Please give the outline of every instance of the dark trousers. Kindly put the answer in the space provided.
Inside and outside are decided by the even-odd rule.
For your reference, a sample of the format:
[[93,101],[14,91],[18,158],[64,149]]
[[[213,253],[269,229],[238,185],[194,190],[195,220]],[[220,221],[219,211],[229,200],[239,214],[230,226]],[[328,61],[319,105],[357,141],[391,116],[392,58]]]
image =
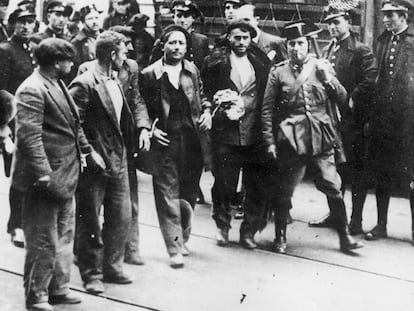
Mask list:
[[198,137],[193,133],[178,135],[169,135],[170,142],[169,146],[165,148],[165,152],[162,158],[160,165],[159,173],[153,177],[154,196],[160,227],[169,255],[174,255],[181,252],[184,241],[185,229],[182,224],[183,215],[181,215],[180,200],[185,200],[194,208],[198,189],[198,183],[202,170],[202,155]]
[[70,273],[73,260],[72,255],[72,243],[74,234],[75,214],[74,200],[60,200],[52,198],[43,191],[31,189],[25,194],[24,198],[22,218],[23,220],[23,228],[26,240],[26,253],[24,269],[24,283],[26,303],[27,306],[42,302],[48,302],[48,295],[63,295],[68,293],[69,289]]
[[[85,171],[81,176],[78,191],[78,224],[77,228],[78,248],[78,262],[81,275],[84,282],[96,279],[102,279],[103,275],[110,276],[121,274],[126,242],[130,231],[131,209],[130,189],[128,177],[128,172],[126,163],[116,176],[104,176],[101,174],[96,174]],[[104,210],[104,222],[101,230],[99,218],[102,206]]]
[[218,228],[227,230],[231,228],[231,201],[236,190],[240,169],[243,169],[243,184],[245,193],[243,202],[244,212],[244,219],[240,230],[241,236],[249,236],[253,235],[259,230],[264,227],[266,220],[265,188],[266,184],[266,168],[261,160],[260,149],[256,146],[235,146],[220,144],[213,145],[213,172],[215,180],[212,190],[213,206],[213,218]]
[[10,188],[9,192],[9,196],[10,214],[7,226],[7,233],[11,233],[13,229],[22,228],[22,217],[23,199],[25,194],[12,185]]
[[137,174],[134,163],[128,163],[128,173],[130,190],[131,206],[131,222],[130,229],[127,241],[125,248],[125,257],[130,259],[140,256],[139,245],[139,220],[138,185],[138,181]]

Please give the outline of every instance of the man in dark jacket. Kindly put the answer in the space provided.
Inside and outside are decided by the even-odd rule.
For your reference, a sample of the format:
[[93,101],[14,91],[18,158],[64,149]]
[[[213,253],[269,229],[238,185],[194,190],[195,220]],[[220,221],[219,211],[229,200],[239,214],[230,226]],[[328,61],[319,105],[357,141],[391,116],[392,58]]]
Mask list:
[[[127,156],[133,146],[133,119],[131,111],[126,101],[119,81],[113,75],[113,71],[119,71],[127,57],[126,37],[120,34],[109,30],[97,36],[96,49],[96,56],[98,63],[93,70],[89,70],[74,79],[70,86],[70,92],[80,110],[81,123],[87,138],[93,147],[102,156],[104,164],[99,166],[88,166],[81,175],[78,191],[78,210],[79,216],[78,229],[78,260],[80,272],[86,290],[93,293],[100,293],[104,291],[102,281],[119,284],[128,284],[133,281],[123,273],[125,246],[129,233],[131,214],[131,206],[128,173]],[[100,210],[103,204],[105,221],[102,229],[99,220]]]
[[237,118],[229,117],[229,109],[223,106],[217,108],[218,102],[214,103],[216,111],[213,115],[213,124],[211,133],[213,145],[213,173],[215,177],[215,182],[212,190],[213,202],[213,216],[218,230],[216,236],[218,245],[222,246],[227,245],[231,218],[231,210],[230,201],[236,190],[240,170],[242,167],[246,195],[244,203],[245,212],[244,220],[240,229],[240,243],[245,247],[251,249],[255,248],[254,234],[265,226],[266,215],[263,192],[266,168],[261,164],[261,158],[264,153],[261,147],[260,114],[264,89],[267,77],[269,60],[264,53],[251,53],[250,48],[251,38],[255,37],[256,33],[253,27],[244,22],[238,22],[228,25],[228,40],[226,45],[216,47],[205,60],[202,71],[202,77],[209,100],[214,100],[214,95],[219,91],[228,89],[235,92],[240,97],[238,101],[244,111],[244,115]]
[[[346,185],[352,184],[352,193],[353,211],[350,226],[351,234],[362,234],[362,213],[361,198],[365,199],[366,193],[361,193],[362,187],[358,184],[361,179],[361,173],[366,167],[366,143],[367,137],[364,136],[364,126],[368,121],[372,107],[372,100],[377,69],[374,55],[369,47],[361,43],[350,30],[351,24],[351,12],[340,10],[330,7],[324,22],[328,23],[328,28],[333,39],[324,50],[324,58],[328,59],[334,68],[338,79],[345,88],[348,94],[347,100],[344,106],[339,106],[341,117],[339,128],[346,159],[337,159],[337,167],[342,179],[342,190],[344,194]],[[309,225],[315,227],[332,227],[335,223],[329,215],[319,220],[310,222]]]
[[[14,94],[19,85],[32,73],[36,63],[33,54],[33,48],[29,40],[33,32],[35,25],[35,19],[36,15],[33,11],[17,9],[9,17],[8,23],[14,28],[14,32],[9,40],[0,44],[0,88]],[[9,193],[10,210],[10,214],[7,228],[7,232],[11,235],[11,239],[14,245],[20,247],[24,247],[24,240],[21,221],[22,215],[22,203],[23,196],[16,188],[12,186]],[[10,176],[10,171],[12,155],[3,149],[3,153],[6,176]],[[14,135],[15,122],[13,119],[10,124],[12,131],[12,135]]]
[[[172,9],[174,13],[174,24],[181,26],[191,35],[191,41],[190,48],[188,48],[186,58],[194,63],[200,71],[204,59],[209,53],[209,42],[208,37],[193,30],[193,22],[198,18],[203,19],[202,13],[201,12],[196,4],[189,0],[175,0],[172,5]],[[158,39],[154,45],[150,62],[152,63],[159,59],[163,56],[162,47]]]
[[309,52],[310,46],[308,35],[317,32],[318,28],[307,19],[286,24],[284,34],[287,39],[288,52],[289,60],[274,66],[270,72],[263,101],[262,118],[263,127],[262,131],[268,154],[279,161],[279,171],[278,204],[275,214],[275,229],[276,233],[275,246],[275,251],[283,254],[286,250],[286,223],[288,211],[291,205],[290,201],[296,187],[304,176],[307,166],[313,166],[315,174],[315,181],[317,188],[328,196],[328,200],[339,236],[341,250],[345,252],[363,246],[349,236],[345,206],[341,191],[341,180],[335,166],[334,150],[337,140],[331,109],[331,101],[338,102],[344,102],[346,98],[346,91],[335,77],[334,73],[327,60],[318,60],[310,56]]
[[[371,172],[376,184],[376,193],[378,217],[378,223],[366,236],[367,241],[387,237],[387,218],[389,202],[392,188],[398,188],[410,193],[410,201],[412,214],[414,218],[414,186],[413,163],[414,155],[413,126],[414,110],[413,106],[414,98],[414,32],[410,24],[409,14],[414,10],[413,1],[405,0],[387,1],[382,3],[383,21],[385,30],[378,39],[377,53],[378,65],[378,74],[375,87],[376,92],[375,101],[369,128],[370,136],[369,161]],[[414,239],[414,226],[413,229],[413,241]]]
[[[111,27],[118,25],[124,26],[128,23],[130,19],[134,14],[139,13],[139,7],[135,0],[112,0],[111,3],[112,3],[113,11],[109,13],[109,15],[104,19],[103,24],[103,30],[107,30]],[[133,3],[134,5],[137,8],[133,8]],[[131,2],[134,1],[134,3]]]

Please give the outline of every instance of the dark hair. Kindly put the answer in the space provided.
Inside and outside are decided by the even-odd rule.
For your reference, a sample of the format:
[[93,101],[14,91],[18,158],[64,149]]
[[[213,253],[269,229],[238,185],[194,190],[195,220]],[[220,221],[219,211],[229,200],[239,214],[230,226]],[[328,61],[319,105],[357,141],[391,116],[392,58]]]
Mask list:
[[34,50],[34,55],[40,67],[44,67],[52,65],[57,61],[62,60],[73,60],[76,54],[76,51],[72,44],[65,40],[57,38],[48,38],[43,40],[42,40],[38,47]]
[[189,33],[182,27],[178,25],[173,24],[166,27],[160,37],[160,41],[163,46],[172,33],[177,31],[183,33],[186,39],[187,47],[188,48],[192,46],[191,37]]
[[127,41],[126,37],[122,34],[114,31],[104,31],[97,37],[96,44],[96,60],[104,62],[110,60],[112,51],[117,51],[121,43]]
[[257,35],[257,33],[255,29],[248,23],[244,21],[235,21],[237,22],[230,23],[227,28],[227,34],[230,34],[231,31],[235,29],[239,29],[244,32],[249,32],[251,36],[251,38],[255,38]]

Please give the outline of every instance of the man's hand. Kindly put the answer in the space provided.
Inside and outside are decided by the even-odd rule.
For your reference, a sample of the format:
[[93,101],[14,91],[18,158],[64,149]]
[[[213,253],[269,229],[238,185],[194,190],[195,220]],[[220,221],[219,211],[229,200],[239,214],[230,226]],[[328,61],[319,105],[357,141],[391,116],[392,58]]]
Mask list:
[[169,138],[168,140],[167,138],[168,134],[165,132],[157,128],[155,128],[153,134],[153,136],[160,145],[164,146],[168,146],[170,142]]
[[146,128],[142,128],[139,137],[139,150],[145,151],[149,151],[151,144],[150,138],[150,134],[148,130]]
[[49,175],[45,175],[41,177],[32,185],[39,188],[46,188],[50,185],[51,177]]
[[212,117],[209,111],[204,111],[202,115],[200,117],[198,121],[199,125],[199,129],[202,131],[206,131],[211,129],[212,125]]
[[278,157],[277,153],[276,146],[275,144],[271,144],[270,146],[269,144],[267,151],[273,159],[277,159]]
[[91,153],[87,155],[86,159],[87,163],[87,167],[92,171],[96,171],[100,170],[105,171],[106,169],[106,165],[103,159],[96,151],[92,151]]
[[332,71],[332,67],[328,60],[324,59],[319,59],[316,61],[316,65],[317,75],[321,82],[330,82],[332,79],[333,78],[331,73]]

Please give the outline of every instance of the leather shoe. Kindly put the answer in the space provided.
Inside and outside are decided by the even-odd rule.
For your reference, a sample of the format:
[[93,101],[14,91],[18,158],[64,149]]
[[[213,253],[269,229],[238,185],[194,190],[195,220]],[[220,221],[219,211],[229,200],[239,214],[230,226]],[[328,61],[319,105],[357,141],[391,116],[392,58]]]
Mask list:
[[364,232],[362,228],[362,226],[361,222],[352,221],[352,219],[349,225],[349,233],[352,235],[356,235],[363,234]]
[[217,245],[222,246],[226,246],[228,243],[228,230],[224,229],[222,229],[218,228],[216,235],[216,239]]
[[30,311],[53,311],[53,307],[47,302],[41,302],[43,303],[38,303],[27,306],[27,309]]
[[90,293],[95,294],[99,294],[104,292],[104,286],[101,280],[90,280],[92,281],[85,282],[84,285],[85,290]]
[[361,248],[365,245],[363,243],[355,240],[350,236],[347,236],[349,237],[340,241],[340,250],[345,253],[351,251],[355,249]]
[[145,265],[145,260],[139,255],[135,255],[133,256],[125,256],[124,262],[131,265]]
[[24,248],[25,242],[23,230],[19,228],[15,228],[17,229],[13,229],[10,234],[11,234],[11,240],[13,244],[17,247]]
[[120,285],[126,284],[130,284],[132,283],[132,279],[125,275],[121,273],[120,274],[105,276],[104,277],[103,282],[117,284],[122,284]]
[[286,239],[285,237],[279,237],[274,240],[274,248],[276,253],[285,254],[287,246]]
[[170,266],[175,269],[182,268],[184,267],[184,260],[182,254],[178,253],[171,256],[170,257]]
[[77,296],[71,293],[64,295],[50,295],[49,298],[49,302],[51,305],[60,304],[76,304],[81,303],[81,299]]
[[324,228],[334,228],[336,224],[334,218],[329,214],[327,215],[326,215],[320,219],[312,221],[310,221],[308,225],[311,227]]
[[386,226],[382,225],[377,225],[370,231],[365,235],[365,239],[369,241],[373,241],[377,240],[381,238],[385,238],[387,237],[387,233]]
[[240,245],[247,249],[255,249],[257,246],[256,242],[254,241],[253,237],[248,236],[246,237],[240,237]]

